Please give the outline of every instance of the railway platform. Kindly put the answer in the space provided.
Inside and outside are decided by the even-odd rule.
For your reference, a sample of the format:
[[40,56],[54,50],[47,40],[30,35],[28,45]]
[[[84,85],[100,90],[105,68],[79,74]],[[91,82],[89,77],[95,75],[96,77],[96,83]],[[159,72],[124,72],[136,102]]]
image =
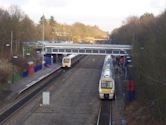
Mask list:
[[60,64],[53,64],[49,67],[46,67],[43,69],[35,73],[34,74],[20,80],[16,82],[10,86],[10,90],[11,92],[7,98],[7,100],[9,100],[13,98],[18,94],[27,88],[33,85],[37,82],[45,77],[56,70],[61,67]]

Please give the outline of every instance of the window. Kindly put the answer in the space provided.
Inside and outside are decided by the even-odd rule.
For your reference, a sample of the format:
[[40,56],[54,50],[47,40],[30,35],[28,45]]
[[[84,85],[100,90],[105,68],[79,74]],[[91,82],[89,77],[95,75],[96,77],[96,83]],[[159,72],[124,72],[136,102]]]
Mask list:
[[64,63],[69,63],[69,59],[67,58],[65,58],[64,61]]
[[110,88],[108,89],[112,88],[112,84],[113,86],[112,82],[104,82],[106,83],[101,83],[101,88]]

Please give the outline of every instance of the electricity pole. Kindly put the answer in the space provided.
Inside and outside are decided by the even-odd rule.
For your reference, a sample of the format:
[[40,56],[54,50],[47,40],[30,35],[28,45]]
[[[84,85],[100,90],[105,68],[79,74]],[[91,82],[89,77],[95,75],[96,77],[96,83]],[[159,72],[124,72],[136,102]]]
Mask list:
[[12,58],[13,55],[13,31],[11,31],[11,41],[10,52]]

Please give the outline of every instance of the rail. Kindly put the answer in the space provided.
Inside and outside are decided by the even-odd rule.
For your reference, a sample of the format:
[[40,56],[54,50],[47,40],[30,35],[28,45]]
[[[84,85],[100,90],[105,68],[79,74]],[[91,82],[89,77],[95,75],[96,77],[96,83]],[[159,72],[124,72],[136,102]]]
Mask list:
[[111,101],[107,100],[102,100],[101,105],[98,116],[97,125],[112,125],[112,106]]

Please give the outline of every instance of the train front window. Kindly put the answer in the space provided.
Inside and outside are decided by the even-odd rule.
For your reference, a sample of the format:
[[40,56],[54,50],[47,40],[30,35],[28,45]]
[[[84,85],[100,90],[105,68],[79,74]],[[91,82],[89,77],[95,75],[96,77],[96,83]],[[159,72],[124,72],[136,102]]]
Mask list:
[[106,82],[101,84],[101,88],[112,88],[112,82]]
[[67,59],[64,59],[64,63],[69,63],[69,59],[65,58]]

